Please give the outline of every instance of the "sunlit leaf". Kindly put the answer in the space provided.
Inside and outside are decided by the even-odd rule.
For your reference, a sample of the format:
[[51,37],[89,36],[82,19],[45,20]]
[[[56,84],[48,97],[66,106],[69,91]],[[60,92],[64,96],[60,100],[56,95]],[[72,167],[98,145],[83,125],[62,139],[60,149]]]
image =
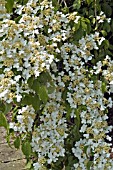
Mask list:
[[5,6],[7,10],[9,13],[12,12],[14,3],[14,0],[6,0],[6,2],[7,2]]
[[17,137],[14,142],[14,144],[15,148],[19,149],[20,145],[20,137]]
[[22,150],[23,154],[27,157],[25,158],[29,158],[29,157],[31,154],[31,146],[29,141],[27,141],[23,143],[22,146]]
[[8,128],[8,124],[5,116],[3,113],[0,113],[0,126],[2,126],[7,129]]
[[39,96],[41,100],[45,103],[47,102],[48,98],[47,90],[45,86],[41,86],[39,89]]

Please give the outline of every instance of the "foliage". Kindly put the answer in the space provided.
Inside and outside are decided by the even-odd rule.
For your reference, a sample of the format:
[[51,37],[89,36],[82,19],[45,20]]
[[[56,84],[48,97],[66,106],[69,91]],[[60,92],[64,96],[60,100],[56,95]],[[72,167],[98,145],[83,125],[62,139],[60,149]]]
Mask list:
[[[112,9],[113,5],[113,1],[89,0],[76,0],[72,1],[66,0],[15,0],[2,0],[0,3],[0,10],[2,11],[0,15],[0,100],[0,126],[3,126],[7,129],[8,141],[11,135],[14,139],[14,145],[17,149],[21,148],[27,160],[27,169],[36,170],[88,170],[107,169],[109,170],[113,168],[113,162],[110,157],[111,141],[111,137],[106,134],[113,128],[107,125],[108,114],[108,108],[112,108],[113,78],[113,47],[112,43],[113,37],[113,20],[111,19],[113,15]],[[10,112],[12,114],[12,118],[9,124],[5,116]]]

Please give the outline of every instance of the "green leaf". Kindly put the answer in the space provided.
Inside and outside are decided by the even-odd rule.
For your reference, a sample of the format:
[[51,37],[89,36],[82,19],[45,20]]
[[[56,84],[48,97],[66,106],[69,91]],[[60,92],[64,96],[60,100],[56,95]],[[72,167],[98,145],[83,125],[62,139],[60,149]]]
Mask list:
[[113,45],[111,44],[109,44],[109,49],[112,50],[113,50]]
[[102,93],[105,93],[107,91],[106,87],[106,83],[104,82],[102,82],[102,86],[101,87]]
[[14,19],[14,20],[17,24],[19,21],[22,17],[22,15],[19,16]]
[[84,21],[88,24],[90,24],[90,20],[88,18],[84,18]]
[[33,107],[36,111],[39,110],[40,110],[41,101],[40,100],[38,95],[36,93],[35,95],[31,94],[25,94],[24,98],[23,96],[22,104],[25,105],[32,105]]
[[49,94],[53,93],[55,89],[55,87],[54,86],[50,86],[47,88],[48,94]]
[[104,40],[102,43],[103,46],[104,44],[104,48],[107,49],[109,48],[109,41],[108,40]]
[[49,73],[47,72],[42,72],[40,75],[39,80],[41,83],[41,84],[45,85],[47,82],[52,80],[52,79]]
[[90,170],[92,163],[92,161],[89,161],[87,164],[87,170]]
[[13,11],[14,0],[7,0],[7,2],[5,6],[7,10],[8,13],[9,11],[9,13]]
[[28,82],[27,82],[30,88],[32,87],[34,80],[34,76],[31,76],[28,80]]
[[62,99],[65,100],[66,100],[67,96],[67,94],[68,90],[66,88],[62,93]]
[[103,36],[107,36],[107,32],[105,30],[101,30],[101,32]]
[[94,24],[96,23],[96,19],[94,17],[92,20],[93,25]]
[[21,138],[17,137],[14,142],[14,144],[15,148],[19,149],[20,145],[20,139]]
[[23,0],[23,4],[21,5],[26,5],[28,1],[29,0]]
[[111,28],[109,23],[106,21],[103,23],[103,30],[107,31],[105,32],[110,32]]
[[52,79],[52,78],[48,72],[45,72],[46,78],[47,76],[47,81],[51,81]]
[[48,94],[49,94],[53,93],[55,89],[55,85],[51,82],[49,87],[47,87]]
[[23,154],[27,157],[25,158],[29,158],[30,154],[31,156],[31,150],[32,152],[30,142],[27,141],[23,143],[22,146],[22,150]]
[[[73,127],[72,132],[74,136],[74,140],[79,141],[81,136],[79,131],[79,127],[78,126],[74,126],[74,129]],[[76,121],[75,120],[75,122],[76,122]]]
[[22,104],[27,105],[31,105],[32,101],[32,94],[25,94],[22,100]]
[[66,170],[68,167],[68,170],[70,166],[70,170],[72,169],[71,166],[76,163],[78,163],[78,160],[70,154],[70,156],[68,153],[68,166],[66,166]]
[[66,114],[67,121],[68,120],[70,120],[70,115],[72,111],[71,107],[70,107],[69,103],[65,102]]
[[5,116],[3,113],[0,113],[0,126],[2,126],[7,129],[8,128],[8,124]]
[[78,30],[80,26],[80,22],[76,23],[74,23],[73,30],[76,31]]
[[70,166],[66,166],[65,170],[71,170],[71,167]]
[[[84,18],[81,18],[81,25],[83,30],[87,30],[87,26],[86,22]],[[87,22],[88,22],[88,21],[87,20]]]
[[2,114],[5,110],[5,105],[1,100],[0,103],[0,112],[2,112]]
[[38,96],[39,95],[36,95],[31,98],[31,103],[33,107],[36,111],[40,110],[41,102]]
[[30,160],[25,167],[25,169],[30,169],[32,165],[32,162]]
[[14,0],[17,1],[19,4],[24,5],[29,1],[27,0]]
[[91,4],[92,0],[86,0],[86,1],[88,4],[89,6]]
[[62,12],[65,14],[69,13],[69,8],[65,6],[66,7],[62,8]]
[[[0,74],[2,74],[4,70],[3,68],[0,68]],[[3,39],[3,37],[0,37],[0,41],[4,40]]]
[[73,8],[78,10],[79,8],[80,10],[81,4],[81,0],[75,0],[73,4]]
[[35,79],[31,88],[38,94],[39,93],[40,83],[38,79]]
[[74,36],[76,39],[77,42],[81,37],[82,39],[82,37],[84,33],[83,29],[81,27],[75,32]]
[[106,52],[106,55],[110,55],[113,56],[113,53],[108,50],[104,51]]
[[109,17],[112,15],[112,9],[110,5],[107,4],[109,3],[103,3],[102,6],[102,10],[108,18]]
[[39,97],[45,104],[47,102],[48,98],[47,90],[45,86],[41,86],[39,89]]
[[88,146],[84,146],[84,152],[87,153],[87,150]]
[[56,11],[57,9],[57,12],[60,7],[59,2],[58,4],[58,0],[52,0],[52,4],[55,8]]
[[5,105],[5,109],[4,114],[8,114],[6,113],[10,112],[11,108],[12,108],[12,104],[10,103],[11,104],[7,103]]
[[111,20],[111,31],[113,34],[113,20]]
[[80,126],[80,115],[78,110],[76,108],[75,112],[76,116],[76,124],[79,129]]

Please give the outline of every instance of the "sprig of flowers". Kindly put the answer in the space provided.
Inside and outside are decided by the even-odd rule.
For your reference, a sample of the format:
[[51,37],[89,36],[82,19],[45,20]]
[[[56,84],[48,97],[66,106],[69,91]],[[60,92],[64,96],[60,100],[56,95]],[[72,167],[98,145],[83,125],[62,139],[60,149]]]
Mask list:
[[[76,41],[74,26],[79,26],[81,21],[81,16],[76,12],[64,14],[63,12],[56,10],[51,1],[45,0],[41,2],[30,0],[24,5],[19,5],[15,1],[15,13],[21,16],[19,20],[12,20],[10,15],[5,12],[5,0],[1,3],[0,8],[3,12],[2,19],[0,22],[0,58],[0,66],[1,70],[0,81],[0,94],[1,100],[7,103],[15,103],[19,105],[15,118],[10,124],[10,128],[24,140],[27,136],[27,132],[31,134],[31,139],[30,143],[32,150],[36,155],[37,159],[32,163],[35,170],[47,169],[47,165],[53,166],[61,157],[65,157],[68,148],[66,148],[65,142],[70,134],[70,126],[68,121],[74,120],[74,125],[77,126],[75,119],[80,121],[78,127],[81,137],[78,141],[75,139],[71,147],[71,151],[75,159],[77,158],[78,162],[72,164],[70,168],[78,170],[86,170],[90,161],[91,163],[90,168],[95,170],[100,169],[109,169],[113,168],[113,164],[110,158],[110,154],[109,152],[111,145],[105,142],[106,134],[112,129],[107,123],[107,109],[112,107],[112,100],[109,96],[107,100],[104,95],[106,89],[110,94],[113,89],[112,85],[113,69],[113,62],[108,55],[103,61],[100,61],[91,67],[88,67],[88,61],[90,64],[95,57],[93,52],[94,50],[98,51],[105,39],[97,32],[90,34],[85,33],[83,37]],[[40,87],[42,84],[40,77],[42,73],[48,71],[51,76],[52,82],[55,88],[52,93],[45,89],[48,93],[48,99],[46,102],[42,101],[39,92]],[[35,110],[32,105],[25,105],[21,103],[25,94],[33,94],[37,96],[37,100],[40,100],[42,104],[39,108],[39,110]],[[30,80],[40,81],[34,90],[29,84]],[[106,17],[102,12],[97,18],[98,23],[102,23]],[[106,87],[103,91],[103,81],[97,77],[101,73]],[[47,87],[52,86],[51,83],[47,82]],[[107,135],[107,139],[111,140],[111,138]],[[38,115],[38,119],[36,124],[37,115]],[[101,68],[105,66],[105,69]]]

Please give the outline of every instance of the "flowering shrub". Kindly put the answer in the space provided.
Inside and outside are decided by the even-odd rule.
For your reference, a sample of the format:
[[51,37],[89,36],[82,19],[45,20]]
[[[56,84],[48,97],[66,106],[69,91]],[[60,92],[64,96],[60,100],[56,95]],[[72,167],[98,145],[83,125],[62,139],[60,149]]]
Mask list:
[[[25,1],[2,0],[0,3],[1,16],[0,14],[0,97],[1,101],[0,116],[0,126],[4,126],[7,130],[7,138],[9,143],[10,137],[14,138],[14,145],[17,149],[21,148],[27,159],[27,168],[37,170],[56,170],[60,169],[64,170],[109,170],[113,168],[113,162],[110,157],[110,150],[112,146],[111,142],[111,138],[108,134],[113,128],[107,124],[108,114],[108,109],[112,108],[113,78],[112,46],[110,43],[112,37],[108,37],[113,26],[113,21],[110,19],[112,12],[109,1],[107,2],[108,8],[111,12],[108,16],[105,6],[91,0],[85,1],[75,1],[72,6],[68,7],[68,2],[64,1],[32,0]],[[12,115],[11,121],[8,123],[4,115],[10,111]],[[89,8],[91,10],[84,11]]]

